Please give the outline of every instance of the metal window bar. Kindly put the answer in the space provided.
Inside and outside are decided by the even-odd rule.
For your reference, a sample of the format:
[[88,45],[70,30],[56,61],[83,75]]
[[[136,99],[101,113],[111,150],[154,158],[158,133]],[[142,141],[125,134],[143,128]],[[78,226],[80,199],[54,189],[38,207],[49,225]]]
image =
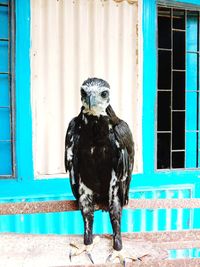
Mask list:
[[8,71],[1,71],[0,74],[3,75],[8,75],[8,79],[9,93],[10,99],[9,97],[10,106],[8,107],[4,106],[0,106],[1,109],[8,108],[10,109],[10,139],[2,140],[0,140],[0,143],[3,142],[5,143],[10,142],[11,146],[11,165],[12,169],[11,174],[0,174],[0,178],[14,178],[16,174],[15,152],[15,92],[15,71],[14,73],[15,65],[15,55],[14,57],[15,51],[15,1],[13,0],[8,0],[8,3],[1,3],[0,1],[0,7],[7,7],[8,9],[8,38],[3,38],[5,37],[0,38],[1,43],[2,42],[7,42],[8,44]]
[[[197,97],[197,117],[196,119],[197,127],[196,131],[197,129],[196,135],[197,133],[196,142],[197,140],[196,151],[196,166],[198,169],[199,163],[199,155],[198,151],[199,143],[199,81],[198,74],[197,76],[197,93],[196,91]],[[199,22],[200,24],[199,19],[199,13],[198,11],[198,16],[197,33],[197,50],[199,53]],[[199,73],[199,54],[197,54],[197,74]]]
[[[173,152],[183,152],[182,157],[183,155],[183,166],[177,168],[180,169],[194,169],[193,165],[191,168],[186,167],[186,152],[187,154],[186,145],[186,132],[196,132],[196,164],[195,168],[199,168],[199,148],[198,150],[199,142],[199,97],[199,90],[200,92],[198,74],[197,77],[197,86],[196,90],[188,90],[186,83],[187,66],[186,57],[187,54],[197,54],[198,58],[197,63],[197,73],[199,73],[199,58],[200,48],[199,50],[200,35],[199,31],[200,27],[200,22],[199,13],[198,11],[197,39],[197,51],[193,51],[187,50],[187,37],[186,35],[188,31],[187,26],[188,11],[194,11],[192,10],[180,9],[177,7],[171,7],[164,5],[158,5],[158,19],[160,15],[161,16],[170,19],[170,28],[171,48],[167,47],[159,47],[159,41],[158,39],[157,49],[158,53],[164,51],[166,51],[171,54],[171,84],[170,88],[159,88],[159,82],[157,88],[157,120],[159,115],[158,104],[159,106],[159,100],[158,96],[159,92],[169,92],[171,97],[170,99],[171,103],[170,110],[170,130],[158,129],[158,125],[156,130],[157,144],[156,148],[157,160],[157,165],[156,170],[169,169],[177,169],[173,165]],[[185,41],[184,63],[185,68],[181,69],[174,68],[173,63],[174,61],[173,56],[174,32],[185,32],[184,43]],[[185,81],[184,100],[184,108],[178,109],[173,109],[173,77],[174,73],[183,73]],[[186,92],[195,92],[197,97],[196,110],[197,114],[196,115],[196,130],[190,130],[186,129]],[[163,168],[158,166],[158,143],[159,139],[158,134],[170,134],[170,151],[169,166]],[[175,113],[180,113],[178,114],[184,113],[184,147],[180,148],[173,148],[172,143],[173,145],[173,117]],[[173,12],[180,11],[184,12],[184,25],[183,29],[174,28],[174,20],[175,16]],[[157,125],[160,123],[158,121]]]

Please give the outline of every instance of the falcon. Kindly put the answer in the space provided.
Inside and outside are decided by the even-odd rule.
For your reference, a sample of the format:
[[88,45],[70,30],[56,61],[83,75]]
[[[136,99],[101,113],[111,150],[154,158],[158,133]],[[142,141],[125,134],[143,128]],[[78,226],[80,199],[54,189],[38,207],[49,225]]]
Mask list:
[[113,231],[113,249],[118,252],[122,251],[121,221],[122,207],[128,203],[128,198],[129,188],[134,161],[134,145],[131,132],[127,123],[119,118],[116,115],[110,104],[110,86],[108,82],[102,79],[96,78],[89,78],[83,82],[80,90],[82,105],[79,115],[71,120],[68,127],[65,140],[65,169],[69,172],[70,182],[73,194],[77,201],[84,221],[84,245],[89,248],[93,241],[93,223],[95,207],[97,204],[109,213]]

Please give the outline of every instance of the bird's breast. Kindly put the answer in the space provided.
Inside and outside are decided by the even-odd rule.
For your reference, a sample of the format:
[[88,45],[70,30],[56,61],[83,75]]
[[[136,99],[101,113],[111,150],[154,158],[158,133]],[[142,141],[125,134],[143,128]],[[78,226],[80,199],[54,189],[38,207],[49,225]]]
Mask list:
[[100,194],[104,194],[108,192],[110,183],[112,170],[113,166],[113,162],[115,157],[112,145],[110,141],[109,134],[109,122],[107,118],[96,118],[86,117],[83,124],[81,128],[79,148],[78,158],[79,166],[79,171],[81,179],[87,187]]

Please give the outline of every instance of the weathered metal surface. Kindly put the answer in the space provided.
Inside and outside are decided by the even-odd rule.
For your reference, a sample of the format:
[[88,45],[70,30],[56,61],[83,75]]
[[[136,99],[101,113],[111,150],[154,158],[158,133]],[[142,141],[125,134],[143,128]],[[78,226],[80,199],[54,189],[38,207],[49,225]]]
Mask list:
[[[55,201],[33,202],[7,203],[0,203],[0,215],[13,214],[28,214],[39,213],[60,212],[78,210],[78,207],[76,201],[71,200],[69,201]],[[200,208],[200,199],[195,198],[191,199],[133,199],[129,200],[129,204],[124,208],[129,209],[171,209],[196,208]],[[96,206],[96,210],[104,208],[102,206]]]
[[141,81],[138,77],[138,2],[133,0],[117,1],[59,0],[31,0],[31,85],[33,120],[33,136],[34,168],[36,177],[43,178],[46,174],[48,178],[66,175],[63,161],[65,132],[69,121],[80,112],[80,87],[83,81],[89,77],[99,77],[107,80],[111,87],[111,102],[119,117],[127,121],[133,131],[136,153],[134,171],[142,171],[142,146],[141,142],[142,106],[141,102],[142,98]]

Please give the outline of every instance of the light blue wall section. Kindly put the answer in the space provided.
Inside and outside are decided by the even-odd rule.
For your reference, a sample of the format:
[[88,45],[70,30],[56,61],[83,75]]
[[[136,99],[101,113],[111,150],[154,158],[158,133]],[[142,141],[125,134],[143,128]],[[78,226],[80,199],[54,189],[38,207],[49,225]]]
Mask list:
[[197,116],[199,97],[199,93],[197,92],[199,85],[198,81],[199,71],[199,55],[196,50],[199,50],[198,44],[199,40],[198,31],[198,15],[195,11],[195,13],[188,12],[187,16],[186,25],[186,122],[185,120],[186,128],[186,158],[185,162],[187,168],[196,168],[197,166],[198,133],[196,132],[198,129]]
[[25,181],[33,179],[32,142],[32,115],[31,110],[30,77],[30,46],[31,42],[30,35],[30,1],[28,0],[24,1],[16,0],[16,70],[15,68],[16,74],[16,149],[17,171],[17,179]]
[[143,0],[143,18],[142,22],[143,26],[143,79],[143,124],[143,165],[144,173],[153,173],[155,169],[155,133],[156,127],[155,123],[156,109],[156,83],[157,75],[156,58],[157,54],[156,49],[156,34],[157,30],[156,19],[156,0]]

